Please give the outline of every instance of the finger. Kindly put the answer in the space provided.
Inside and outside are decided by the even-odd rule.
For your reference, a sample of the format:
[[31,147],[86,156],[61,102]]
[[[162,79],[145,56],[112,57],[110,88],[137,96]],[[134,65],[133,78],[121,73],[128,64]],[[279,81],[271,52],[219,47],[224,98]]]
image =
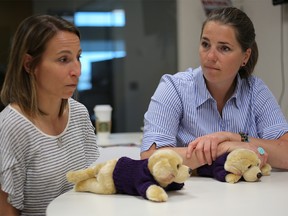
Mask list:
[[259,146],[257,149],[257,152],[259,157],[261,161],[261,163],[260,167],[261,167],[267,162],[268,156],[268,155],[263,148]]
[[204,144],[203,142],[199,142],[194,151],[195,151],[195,155],[199,163],[202,165],[206,164],[206,159],[204,153]]
[[194,149],[198,144],[200,140],[198,139],[197,139],[193,140],[193,141],[189,143],[189,147],[190,146]]
[[210,142],[206,142],[204,145],[204,155],[206,162],[207,160],[208,165],[211,165],[212,163],[211,147],[211,146]]
[[190,159],[192,155],[193,149],[192,147],[188,145],[186,152],[186,158],[189,159]]
[[211,153],[213,162],[215,159],[216,161],[217,155],[217,150],[218,144],[216,143],[212,143],[211,148]]
[[196,139],[189,143],[188,146],[187,150],[186,155],[187,158],[191,158],[192,154],[192,153],[198,144],[198,143],[200,139],[198,138],[196,138]]
[[267,162],[268,158],[268,154],[266,153],[263,155],[261,155],[261,167],[263,167]]
[[193,150],[194,150],[196,146],[194,146],[196,145],[192,143],[194,142],[190,142],[187,147],[186,154],[186,158],[189,158],[187,159],[191,158]]

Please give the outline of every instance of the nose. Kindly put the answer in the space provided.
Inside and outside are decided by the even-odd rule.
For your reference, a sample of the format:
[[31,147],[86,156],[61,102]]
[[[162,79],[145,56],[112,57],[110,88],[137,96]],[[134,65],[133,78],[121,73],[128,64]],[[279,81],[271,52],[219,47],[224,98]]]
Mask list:
[[216,51],[212,48],[210,49],[209,50],[207,56],[208,60],[212,61],[216,61],[217,59]]
[[81,74],[81,65],[80,61],[75,62],[73,65],[72,64],[70,71],[71,69],[70,75],[73,76],[79,77]]
[[189,169],[189,175],[192,176],[193,172],[193,171],[190,167]]
[[260,172],[258,174],[257,172],[257,177],[259,180],[262,176],[262,173]]

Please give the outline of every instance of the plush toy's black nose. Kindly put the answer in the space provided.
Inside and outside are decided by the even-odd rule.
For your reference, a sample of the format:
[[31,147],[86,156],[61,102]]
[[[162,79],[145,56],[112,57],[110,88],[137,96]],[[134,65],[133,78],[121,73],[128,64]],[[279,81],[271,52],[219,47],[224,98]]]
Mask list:
[[262,176],[262,173],[260,172],[258,174],[257,172],[257,177],[259,180]]
[[190,167],[189,169],[189,171],[190,177],[192,175],[193,171]]

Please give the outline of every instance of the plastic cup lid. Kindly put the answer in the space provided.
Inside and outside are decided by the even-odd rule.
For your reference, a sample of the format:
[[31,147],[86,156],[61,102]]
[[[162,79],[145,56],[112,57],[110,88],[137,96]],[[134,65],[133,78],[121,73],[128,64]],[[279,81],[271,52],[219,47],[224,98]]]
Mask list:
[[112,111],[112,107],[110,105],[106,104],[104,105],[96,105],[94,108],[94,112],[101,111]]

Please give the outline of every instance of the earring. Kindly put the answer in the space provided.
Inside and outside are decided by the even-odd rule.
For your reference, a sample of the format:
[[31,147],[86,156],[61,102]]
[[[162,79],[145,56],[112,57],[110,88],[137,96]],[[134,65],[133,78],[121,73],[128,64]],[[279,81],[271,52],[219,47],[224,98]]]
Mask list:
[[246,64],[246,62],[243,62],[242,64],[243,68]]

